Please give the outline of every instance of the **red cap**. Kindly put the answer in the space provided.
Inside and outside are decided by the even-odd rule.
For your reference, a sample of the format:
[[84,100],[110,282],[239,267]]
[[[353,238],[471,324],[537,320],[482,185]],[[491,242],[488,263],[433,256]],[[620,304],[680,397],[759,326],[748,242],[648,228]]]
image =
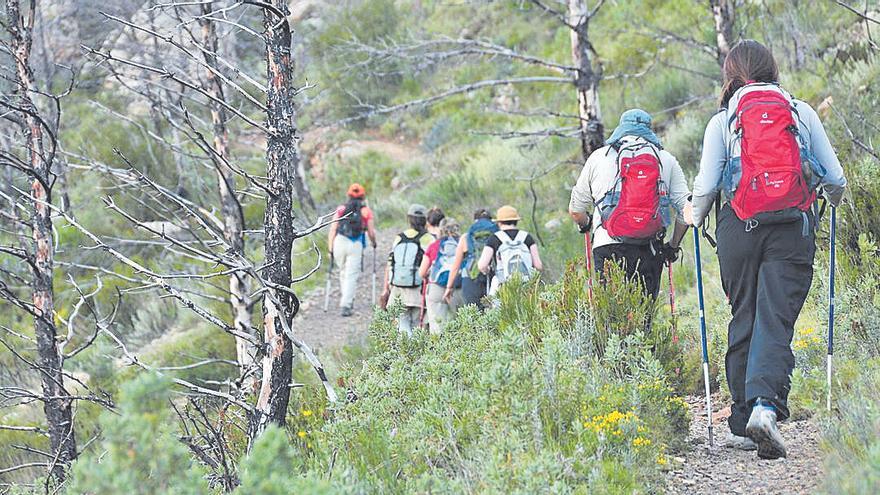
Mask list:
[[356,199],[360,199],[364,198],[366,193],[364,187],[357,183],[353,183],[349,188],[347,193],[349,197]]

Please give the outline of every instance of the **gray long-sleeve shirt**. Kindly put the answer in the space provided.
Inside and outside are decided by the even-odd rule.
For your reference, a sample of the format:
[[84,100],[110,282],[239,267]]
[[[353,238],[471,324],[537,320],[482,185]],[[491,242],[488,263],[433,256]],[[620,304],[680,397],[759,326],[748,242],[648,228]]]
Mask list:
[[[695,180],[693,190],[693,216],[695,225],[701,225],[721,189],[722,176],[723,170],[728,160],[728,145],[732,136],[728,123],[727,113],[723,111],[716,114],[709,122],[705,131],[699,172]],[[799,117],[798,125],[800,134],[809,150],[826,170],[826,174],[821,182],[829,200],[833,205],[839,204],[847,183],[840,163],[815,110],[802,100],[792,100]]]
[[[601,217],[594,207],[615,185],[618,173],[617,152],[608,145],[596,150],[589,156],[571,193],[569,211],[579,213],[593,212],[593,244],[595,248],[621,242],[612,238],[601,225]],[[664,149],[658,152],[661,164],[661,178],[667,186],[670,200],[677,214],[677,220],[684,225],[682,211],[687,202],[689,192],[684,174],[676,158]]]

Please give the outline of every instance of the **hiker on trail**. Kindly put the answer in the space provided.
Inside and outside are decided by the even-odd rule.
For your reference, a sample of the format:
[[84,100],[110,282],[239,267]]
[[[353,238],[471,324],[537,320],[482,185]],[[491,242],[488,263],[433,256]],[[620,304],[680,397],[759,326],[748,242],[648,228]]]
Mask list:
[[806,103],[796,99],[778,85],[778,67],[770,51],[757,41],[747,40],[738,43],[725,59],[720,111],[710,120],[705,133],[699,172],[695,180],[692,210],[685,213],[691,225],[701,226],[716,199],[723,205],[716,209],[716,237],[722,284],[731,304],[732,319],[729,324],[726,374],[732,400],[728,446],[756,450],[760,458],[786,457],[785,446],[776,423],[789,417],[787,399],[794,362],[791,344],[796,322],[812,283],[817,221],[816,188],[823,185],[825,198],[833,205],[840,203],[846,184],[843,170],[815,111]]
[[[481,208],[474,213],[474,222],[459,243],[453,265],[450,272],[450,280],[455,281],[461,273],[461,301],[462,305],[473,304],[483,309],[482,299],[487,295],[488,284],[486,275],[479,270],[478,261],[487,243],[498,230],[498,226],[494,223],[488,210]],[[443,297],[450,304],[455,293],[455,287],[448,284]]]
[[440,207],[436,206],[429,209],[426,214],[426,227],[428,232],[434,239],[438,239],[441,235],[440,228],[440,224],[445,217],[443,210]]
[[[430,332],[434,334],[439,334],[443,323],[455,312],[462,302],[460,292],[461,280],[457,277],[450,277],[460,241],[460,224],[455,220],[448,217],[439,222],[439,237],[427,248],[420,267],[420,275],[423,279],[428,281],[426,296],[426,315]],[[448,287],[452,292],[449,297],[444,297]]]
[[355,292],[359,276],[362,270],[367,235],[374,250],[377,245],[377,240],[373,213],[366,203],[366,195],[364,187],[354,182],[348,189],[348,199],[346,203],[338,207],[335,214],[337,221],[330,225],[328,243],[331,263],[336,263],[340,268],[339,276],[341,291],[339,306],[343,317],[351,316],[353,311]]
[[421,324],[424,316],[424,304],[423,279],[419,272],[423,256],[433,239],[426,229],[426,207],[414,203],[408,208],[407,219],[410,227],[397,235],[394,241],[392,250],[388,258],[381,307],[387,308],[388,303],[402,302],[404,308],[399,318],[399,330],[409,336],[414,328]]
[[517,223],[522,219],[514,207],[506,205],[498,209],[494,220],[500,229],[487,241],[478,263],[478,268],[484,274],[489,275],[490,271],[494,271],[489,282],[488,295],[493,296],[501,286],[517,274],[527,278],[544,269],[535,240],[528,232],[518,229]]
[[[605,146],[596,150],[589,156],[571,193],[569,213],[582,234],[589,234],[592,228],[592,253],[600,279],[606,274],[606,263],[620,263],[628,279],[637,274],[645,295],[654,298],[658,295],[663,266],[677,258],[680,242],[688,230],[683,215],[689,194],[685,177],[679,164],[674,156],[662,148],[660,140],[652,130],[652,117],[643,110],[633,109],[623,113],[618,126],[607,141]],[[668,243],[664,243],[667,227],[671,222],[670,206],[677,211],[674,231]]]

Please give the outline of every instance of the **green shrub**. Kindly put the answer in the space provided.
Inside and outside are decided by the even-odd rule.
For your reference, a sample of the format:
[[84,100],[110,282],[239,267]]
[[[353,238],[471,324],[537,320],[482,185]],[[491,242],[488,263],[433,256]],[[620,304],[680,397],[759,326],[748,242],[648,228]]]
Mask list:
[[68,491],[75,494],[112,495],[121,493],[150,495],[159,494],[190,494],[197,495],[210,493],[201,468],[194,462],[185,446],[178,441],[168,405],[170,384],[166,379],[151,373],[143,373],[134,380],[123,385],[118,404],[118,413],[105,412],[101,419],[102,439],[75,463]]

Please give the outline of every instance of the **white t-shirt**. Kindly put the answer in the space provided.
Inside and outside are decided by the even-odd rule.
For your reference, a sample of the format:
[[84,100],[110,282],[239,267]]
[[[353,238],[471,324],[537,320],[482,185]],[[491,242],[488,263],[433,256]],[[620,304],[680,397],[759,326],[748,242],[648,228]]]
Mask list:
[[[617,152],[612,146],[605,146],[592,152],[584,166],[576,184],[572,190],[569,208],[572,212],[593,212],[593,248],[620,243],[609,235],[601,225],[602,220],[598,210],[593,206],[614,188],[618,174]],[[669,198],[675,210],[678,222],[684,223],[682,212],[690,194],[683,172],[676,158],[666,150],[659,150],[661,166],[661,178],[668,188]],[[622,144],[644,141],[640,138],[626,137],[621,140]]]

